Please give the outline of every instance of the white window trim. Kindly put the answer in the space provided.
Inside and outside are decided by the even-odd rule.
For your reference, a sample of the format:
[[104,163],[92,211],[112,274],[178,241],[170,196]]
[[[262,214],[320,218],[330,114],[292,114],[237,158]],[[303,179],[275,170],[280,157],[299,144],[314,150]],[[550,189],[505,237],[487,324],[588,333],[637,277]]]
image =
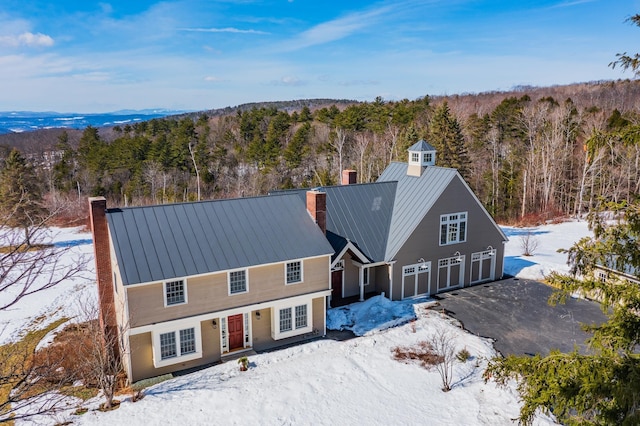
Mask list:
[[[183,279],[177,279],[167,280],[162,283],[163,291],[163,302],[165,308],[183,305],[188,303],[187,280],[182,278]],[[180,303],[167,304],[167,283],[175,282],[178,281],[182,281],[183,285],[184,295],[184,301]]]
[[[245,294],[249,292],[249,275],[248,268],[238,268],[240,269],[231,270],[227,272],[227,284],[228,294],[229,296],[233,296],[243,294]],[[240,271],[244,271],[245,273],[245,291],[241,292],[232,293],[231,290],[231,283],[230,276],[231,278],[231,273],[235,272],[239,272]]]
[[[304,282],[304,263],[302,259],[289,261],[284,264],[285,285],[295,285],[300,284]],[[290,282],[287,281],[288,277],[287,270],[289,264],[296,263],[296,262],[300,263],[300,281]]]
[[[439,229],[438,238],[439,246],[444,246],[463,243],[467,242],[468,224],[468,212],[465,211],[461,212],[453,212],[445,214],[440,215],[440,220],[438,224]],[[457,233],[459,238],[460,227],[460,223],[465,222],[464,239],[461,240],[459,239],[455,241],[449,241],[449,225],[454,223],[458,225]],[[444,243],[442,243],[442,225],[447,223],[447,233],[446,237],[447,241]],[[457,215],[458,219],[451,221],[448,219],[450,215]],[[461,214],[465,216],[464,220],[459,219]],[[445,222],[442,218],[446,218]]]
[[[410,164],[418,165],[421,164],[421,156],[422,158],[421,152],[417,151],[410,151],[410,161],[409,159]],[[417,155],[417,159],[413,158]]]
[[[200,322],[182,326],[175,328],[164,327],[155,329],[152,333],[153,355],[153,363],[155,368],[159,368],[192,360],[202,358],[202,340],[201,326]],[[178,355],[175,357],[165,359],[161,359],[160,338],[161,334],[173,332],[175,333],[176,346],[177,352],[179,352],[180,344],[180,330],[188,329],[193,327],[195,336],[195,352],[184,355]]]
[[[309,333],[313,331],[313,315],[312,308],[313,304],[311,299],[307,301],[291,304],[282,304],[273,306],[271,312],[272,326],[272,339],[277,340]],[[280,331],[280,310],[290,308],[292,313],[292,330],[283,332]],[[307,326],[296,329],[295,326],[295,310],[296,306],[300,306],[302,305],[306,305],[307,315]]]
[[363,286],[368,286],[370,282],[370,273],[369,269],[371,268],[363,267]]

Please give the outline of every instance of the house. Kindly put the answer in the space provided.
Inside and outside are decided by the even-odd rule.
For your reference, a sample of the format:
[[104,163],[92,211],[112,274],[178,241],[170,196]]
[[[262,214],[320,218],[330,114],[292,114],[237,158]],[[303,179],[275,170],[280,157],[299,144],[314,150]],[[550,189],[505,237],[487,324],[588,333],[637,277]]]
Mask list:
[[[329,279],[330,261],[333,250],[316,222],[294,195],[281,195],[142,207],[108,209],[104,198],[90,198],[90,212],[94,243],[101,313],[100,317],[108,337],[116,343],[130,382],[219,361],[230,355],[249,350],[261,350],[325,334],[326,301],[331,292]],[[318,222],[322,223],[326,194],[309,191],[309,203]]]
[[344,170],[342,185],[305,190],[277,191],[267,196],[108,210],[104,198],[90,198],[101,315],[107,336],[115,336],[114,351],[119,351],[131,381],[216,362],[245,351],[266,349],[326,334],[326,309],[329,304],[364,298],[368,294],[383,294],[394,300],[421,296],[502,278],[505,236],[455,169],[436,167],[436,150],[423,140],[410,147],[407,163],[391,163],[376,183],[357,184],[355,171]]
[[[341,185],[321,188],[327,195],[326,221],[326,235],[334,250],[331,263],[332,301],[338,303],[355,298],[363,300],[368,293],[384,294],[392,300],[399,300],[436,293],[502,278],[503,270],[504,245],[508,239],[476,197],[459,173],[454,169],[436,166],[436,149],[422,139],[409,148],[408,162],[392,162],[375,183],[356,184],[356,171],[344,170]],[[303,200],[304,191],[296,190],[274,193],[295,192]]]

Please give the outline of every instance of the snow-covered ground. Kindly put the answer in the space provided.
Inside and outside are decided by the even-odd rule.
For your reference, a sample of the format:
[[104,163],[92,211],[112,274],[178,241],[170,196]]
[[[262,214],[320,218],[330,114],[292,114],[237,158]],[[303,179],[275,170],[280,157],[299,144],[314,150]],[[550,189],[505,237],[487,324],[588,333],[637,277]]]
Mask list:
[[[528,228],[522,228],[502,226],[503,231],[509,239],[505,249],[505,265],[504,272],[509,275],[536,280],[541,280],[552,271],[568,272],[569,268],[566,263],[567,257],[565,253],[558,253],[557,249],[569,249],[576,242],[584,237],[594,235],[588,228],[588,223],[583,220],[579,221],[575,220],[557,224],[551,224]],[[537,247],[532,256],[523,256],[522,240],[527,234],[531,235],[531,241],[537,243]]]
[[[518,414],[519,405],[515,388],[499,389],[491,382],[485,384],[481,377],[487,360],[496,354],[490,342],[464,332],[453,320],[425,308],[424,301],[391,302],[380,296],[365,302],[330,311],[327,321],[332,328],[348,327],[361,337],[342,342],[324,339],[273,352],[251,356],[249,372],[240,372],[236,362],[229,362],[161,383],[146,389],[144,399],[134,403],[125,395],[119,409],[106,413],[91,410],[82,416],[71,415],[72,410],[50,418],[37,418],[38,422],[55,422],[71,421],[77,424],[425,424],[452,425],[511,425]],[[569,248],[574,242],[590,233],[585,222],[568,222],[531,228],[502,227],[510,240],[506,246],[505,273],[524,278],[539,279],[552,270],[567,271],[566,255],[557,253],[558,248]],[[37,315],[59,311],[56,316],[75,314],[75,298],[95,296],[92,280],[61,285],[38,296],[27,298],[7,312],[0,312],[0,343],[15,339]],[[467,348],[472,356],[470,361],[455,364],[452,391],[443,393],[439,375],[416,364],[405,364],[393,359],[392,352],[396,346],[409,346],[428,339],[437,329],[445,329],[454,335],[457,349]],[[73,247],[72,253],[92,255],[90,235],[76,229],[57,232],[55,242],[62,245],[67,240]],[[539,244],[532,257],[522,256],[521,237],[530,230]],[[539,425],[553,424],[552,420],[542,416],[535,421]],[[102,401],[88,401],[88,407],[95,408]]]
[[[81,301],[86,299],[95,300],[97,296],[97,290],[95,284],[95,266],[91,233],[84,231],[79,227],[74,228],[50,228],[48,233],[42,242],[53,244],[56,249],[65,251],[64,256],[60,256],[59,270],[71,264],[80,257],[86,261],[86,270],[72,280],[68,280],[46,290],[24,298],[19,302],[5,310],[0,311],[0,345],[20,338],[32,325],[39,328],[62,317],[78,318]],[[11,290],[0,293],[0,303],[14,297],[16,293]],[[33,322],[38,318],[45,318],[45,324]]]

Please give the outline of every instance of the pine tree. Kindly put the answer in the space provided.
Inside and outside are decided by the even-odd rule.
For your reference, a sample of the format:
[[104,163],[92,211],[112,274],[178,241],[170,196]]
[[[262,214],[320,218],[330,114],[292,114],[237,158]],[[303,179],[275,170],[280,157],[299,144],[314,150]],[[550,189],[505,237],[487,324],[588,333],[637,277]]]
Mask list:
[[468,178],[470,161],[461,128],[456,118],[451,113],[446,101],[436,108],[430,124],[430,135],[429,140],[434,146],[438,153],[438,164],[444,166],[455,168],[464,178]]
[[[624,278],[618,273],[602,273],[609,271],[622,271],[640,281],[640,199],[632,203],[606,203],[604,208],[590,216],[590,224],[595,236],[581,239],[567,252],[572,269],[569,275],[554,273],[547,279],[560,290],[552,296],[551,303],[562,302],[576,293],[598,299],[609,320],[601,325],[582,326],[594,334],[587,342],[592,350],[590,354],[552,352],[549,356],[513,356],[493,360],[485,373],[485,379],[492,377],[502,386],[515,377],[518,381],[518,390],[524,403],[520,413],[520,421],[526,425],[531,424],[536,411],[552,412],[562,423],[576,425],[640,425],[640,357],[636,351],[640,341],[640,288],[638,284]],[[611,217],[618,218],[613,224]]]
[[4,167],[0,172],[0,225],[24,229],[25,235],[25,243],[28,247],[31,243],[31,229],[40,225],[47,215],[47,211],[42,204],[42,197],[43,193],[42,186],[34,167],[30,165],[17,149],[13,149],[5,161]]

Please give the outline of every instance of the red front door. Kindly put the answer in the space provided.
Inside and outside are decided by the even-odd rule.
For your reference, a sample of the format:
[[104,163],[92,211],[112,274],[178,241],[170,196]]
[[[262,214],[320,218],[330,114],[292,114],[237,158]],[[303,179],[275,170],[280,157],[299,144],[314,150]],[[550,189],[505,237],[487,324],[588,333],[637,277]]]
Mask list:
[[229,316],[227,320],[228,324],[229,346],[229,350],[233,350],[243,348],[244,330],[243,331],[244,315],[242,314],[237,314],[239,315]]

